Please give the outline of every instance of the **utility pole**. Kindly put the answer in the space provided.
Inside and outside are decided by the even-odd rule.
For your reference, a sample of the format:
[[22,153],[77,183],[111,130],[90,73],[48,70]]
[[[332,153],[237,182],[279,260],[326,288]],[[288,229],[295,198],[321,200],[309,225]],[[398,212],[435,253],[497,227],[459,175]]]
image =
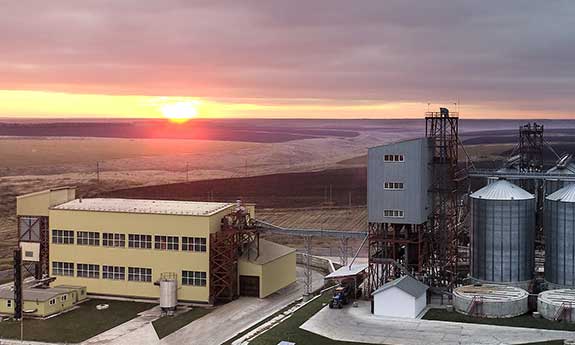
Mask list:
[[99,185],[100,181],[100,163],[98,160],[96,163],[96,168],[97,182]]
[[189,163],[186,163],[186,182],[189,182]]

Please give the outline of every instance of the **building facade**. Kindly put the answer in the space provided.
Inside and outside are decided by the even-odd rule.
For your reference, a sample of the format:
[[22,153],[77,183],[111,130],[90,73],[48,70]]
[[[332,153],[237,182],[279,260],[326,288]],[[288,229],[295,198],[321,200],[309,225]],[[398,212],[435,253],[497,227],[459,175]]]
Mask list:
[[[155,299],[159,298],[160,292],[156,283],[163,274],[175,274],[178,280],[177,299],[184,302],[211,303],[210,288],[210,235],[220,231],[223,217],[231,213],[238,205],[231,203],[93,198],[95,199],[72,199],[49,207],[49,275],[56,278],[55,284],[86,286],[88,294],[97,295]],[[261,274],[258,279],[260,298],[295,282],[295,252],[293,252],[293,265],[291,259],[292,249],[282,246],[285,250],[263,253],[274,259],[264,263],[245,257],[245,265],[239,265],[239,278],[252,275],[241,270],[243,266],[265,270],[268,264],[275,263],[278,273],[287,278],[275,285],[274,279],[267,280]],[[32,198],[26,197],[26,204],[18,207],[19,217],[38,207]],[[253,217],[254,207],[248,207],[249,211]]]
[[431,149],[428,138],[419,138],[370,148],[368,152],[368,221],[374,223],[413,224],[421,224],[427,221],[431,210],[429,193],[431,170],[430,162],[431,156]]

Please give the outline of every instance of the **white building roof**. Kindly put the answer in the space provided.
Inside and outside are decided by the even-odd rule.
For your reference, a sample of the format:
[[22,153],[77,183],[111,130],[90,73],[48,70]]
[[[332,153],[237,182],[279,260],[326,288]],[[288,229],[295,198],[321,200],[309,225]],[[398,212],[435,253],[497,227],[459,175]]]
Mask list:
[[505,180],[499,180],[492,183],[471,194],[470,197],[475,199],[496,200],[524,200],[533,199],[535,195],[533,195],[516,185],[509,182]]
[[405,275],[400,278],[394,280],[385,284],[378,289],[373,292],[372,295],[375,295],[388,289],[394,287],[396,287],[416,298],[426,293],[428,286],[415,279],[410,276]]
[[129,213],[152,214],[184,215],[193,216],[209,216],[236,205],[233,203],[207,202],[183,201],[160,200],[125,199],[111,198],[89,198],[87,199],[76,199],[51,208],[57,210],[91,211],[102,212],[114,212]]
[[342,278],[345,277],[354,276],[366,270],[368,266],[367,264],[356,264],[354,265],[347,265],[343,266],[335,271],[326,276],[325,277],[324,279]]

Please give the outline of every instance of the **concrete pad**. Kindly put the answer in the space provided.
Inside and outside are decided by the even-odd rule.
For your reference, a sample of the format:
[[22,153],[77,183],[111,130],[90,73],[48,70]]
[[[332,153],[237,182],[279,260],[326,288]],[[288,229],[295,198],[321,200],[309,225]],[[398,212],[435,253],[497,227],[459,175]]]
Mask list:
[[105,344],[123,345],[136,344],[143,344],[147,345],[158,344],[159,340],[157,334],[150,323],[161,316],[161,310],[159,306],[156,306],[148,310],[139,313],[139,316],[120,325],[91,338],[83,342],[84,345]]
[[[297,282],[278,292],[264,299],[244,297],[221,306],[209,314],[193,322],[161,340],[161,344],[175,345],[184,344],[218,345],[228,340],[244,330],[275,313],[302,296],[305,288],[303,282],[304,272],[303,267],[297,266]],[[312,270],[312,288],[320,288],[323,284],[323,275]]]
[[575,332],[534,329],[438,321],[414,319],[397,319],[378,317],[371,314],[369,302],[359,300],[359,308],[348,307],[341,310],[335,310],[324,308],[305,323],[300,328],[334,340],[354,342],[361,342],[377,344],[383,343],[391,345],[412,345],[435,344],[457,345],[462,344],[483,344],[488,345],[521,344],[532,342],[538,342],[562,339],[575,339]]

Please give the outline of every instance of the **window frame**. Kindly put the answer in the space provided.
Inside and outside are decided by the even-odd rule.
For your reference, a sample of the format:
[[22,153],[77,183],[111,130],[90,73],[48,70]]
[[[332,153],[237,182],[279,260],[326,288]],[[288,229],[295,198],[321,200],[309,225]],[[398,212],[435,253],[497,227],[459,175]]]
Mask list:
[[384,182],[384,190],[388,190],[399,191],[404,190],[405,184],[404,182]]
[[153,247],[153,241],[154,239],[152,235],[144,234],[128,234],[128,248],[137,249],[152,249]]
[[198,252],[203,253],[207,252],[207,238],[203,237],[194,237],[182,236],[181,250],[183,251],[194,252]]
[[405,218],[405,212],[404,210],[392,209],[385,209],[384,212],[384,217],[389,218]]
[[[126,280],[125,273],[126,272],[125,267],[121,266],[103,265],[102,266],[102,279],[112,280],[116,280],[119,281]],[[111,272],[108,271],[111,269]]]
[[125,234],[121,233],[113,233],[103,232],[102,235],[102,245],[103,247],[114,248],[125,248],[126,246],[126,238]]
[[[53,261],[52,263],[51,272],[52,274],[57,276],[74,277],[75,271],[73,262],[65,262]],[[62,267],[57,267],[60,263]]]
[[[80,278],[95,279],[100,279],[100,266],[99,264],[95,264],[77,263],[76,266],[76,277]],[[85,266],[87,267],[84,267],[80,268],[80,265]],[[82,275],[79,273],[82,272]]]
[[128,281],[135,282],[152,282],[153,274],[152,268],[140,267],[128,267]]
[[181,280],[182,286],[186,286],[205,287],[207,286],[207,272],[201,271],[192,271],[182,270],[182,278]]
[[[100,246],[100,234],[99,232],[91,231],[77,231],[76,238],[76,243],[77,245],[88,246]],[[84,235],[84,234],[88,237],[86,238],[80,234]],[[92,235],[96,235],[94,236],[92,238]]]
[[154,250],[158,250],[179,251],[179,237],[177,236],[161,235],[154,235]]
[[405,155],[403,154],[384,154],[384,162],[400,163],[405,162]]
[[51,235],[52,239],[51,243],[54,244],[74,244],[75,242],[75,237],[74,230],[70,230],[52,229],[52,231]]

